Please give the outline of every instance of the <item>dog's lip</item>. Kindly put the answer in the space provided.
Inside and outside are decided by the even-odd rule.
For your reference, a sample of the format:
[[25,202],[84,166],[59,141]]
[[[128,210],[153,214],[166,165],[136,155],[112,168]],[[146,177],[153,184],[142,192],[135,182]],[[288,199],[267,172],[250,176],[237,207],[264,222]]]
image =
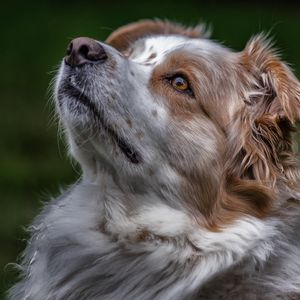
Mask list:
[[100,123],[103,127],[106,132],[114,139],[123,153],[132,163],[137,164],[142,162],[142,158],[139,152],[131,145],[116,133],[104,120],[103,114],[99,111],[91,100],[77,87],[70,83],[64,85],[60,89],[59,94],[66,94],[74,99],[75,99],[87,107],[92,112],[94,116]]

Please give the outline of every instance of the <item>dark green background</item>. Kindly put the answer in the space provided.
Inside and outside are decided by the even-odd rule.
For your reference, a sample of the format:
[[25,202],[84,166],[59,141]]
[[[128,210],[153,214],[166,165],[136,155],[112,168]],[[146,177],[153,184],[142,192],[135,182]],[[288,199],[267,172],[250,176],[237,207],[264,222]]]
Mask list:
[[78,167],[74,167],[66,155],[65,146],[57,131],[57,126],[53,116],[53,107],[50,95],[47,91],[50,82],[70,40],[78,36],[88,36],[103,40],[114,29],[129,22],[142,18],[167,18],[182,22],[189,25],[204,21],[214,26],[213,37],[236,50],[241,50],[251,35],[263,31],[271,31],[284,59],[291,63],[294,69],[300,71],[300,7],[287,2],[258,4],[250,0],[248,4],[236,2],[225,3],[192,1],[161,1],[136,2],[96,1],[69,2],[47,1],[31,2],[29,1],[2,3],[0,9],[0,149],[0,266],[0,292],[4,292],[17,278],[12,266],[7,263],[16,261],[17,256],[24,247],[26,235],[24,229],[39,210],[43,202],[58,194],[60,187],[65,187],[78,177]]

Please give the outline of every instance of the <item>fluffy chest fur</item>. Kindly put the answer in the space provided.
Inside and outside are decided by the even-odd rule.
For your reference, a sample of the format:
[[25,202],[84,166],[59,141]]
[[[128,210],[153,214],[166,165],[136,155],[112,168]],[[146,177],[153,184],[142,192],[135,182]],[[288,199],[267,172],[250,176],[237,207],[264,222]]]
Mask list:
[[292,144],[292,133],[295,124],[299,119],[300,85],[290,70],[272,51],[266,41],[261,38],[252,39],[242,53],[236,53],[207,39],[202,28],[187,28],[167,22],[143,21],[120,28],[109,37],[106,44],[86,38],[75,39],[70,45],[58,75],[55,92],[57,109],[66,132],[71,154],[80,163],[83,173],[81,180],[58,198],[49,202],[30,228],[31,238],[25,251],[22,266],[22,280],[13,287],[10,293],[11,299],[175,299],[298,299],[300,294],[299,229],[299,170]]
[[73,187],[59,198],[49,203],[31,227],[32,236],[25,254],[24,269],[25,280],[15,285],[13,299],[138,299],[142,297],[146,299],[273,299],[277,296],[281,299],[288,299],[299,287],[299,236],[290,230],[295,226],[300,227],[295,220],[288,224],[279,222],[275,219],[268,219],[263,222],[250,218],[241,219],[224,232],[211,232],[197,228],[182,212],[160,204],[143,207],[129,216],[119,203],[124,195],[110,186],[108,196],[107,189],[99,190],[99,186],[82,183]]

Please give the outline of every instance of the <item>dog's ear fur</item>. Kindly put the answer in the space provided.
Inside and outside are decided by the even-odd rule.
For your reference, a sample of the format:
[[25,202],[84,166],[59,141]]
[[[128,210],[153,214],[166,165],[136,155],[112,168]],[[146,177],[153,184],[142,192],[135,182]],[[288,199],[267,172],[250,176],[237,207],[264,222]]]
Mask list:
[[240,76],[243,86],[243,99],[246,105],[238,111],[233,121],[232,131],[229,135],[228,165],[227,170],[230,175],[236,178],[242,178],[258,180],[264,184],[273,185],[280,179],[288,184],[295,180],[298,175],[294,173],[297,164],[292,143],[292,133],[295,128],[294,124],[300,120],[300,83],[286,64],[282,62],[265,37],[258,36],[250,40],[243,52],[239,53],[239,62],[242,66]]
[[183,35],[191,38],[208,37],[209,33],[204,25],[201,24],[195,27],[186,27],[176,23],[168,21],[154,20],[142,20],[121,27],[115,31],[106,39],[106,43],[107,43],[121,52],[126,50],[129,46],[137,40],[143,37],[154,35],[174,34],[175,35]]
[[300,83],[286,64],[282,62],[276,52],[272,49],[272,45],[270,41],[262,35],[258,35],[250,40],[242,53],[242,62],[248,73],[254,80],[254,87],[253,94],[250,93],[248,100],[250,105],[255,103],[252,102],[268,101],[268,105],[259,102],[258,105],[267,106],[265,112],[275,116],[286,118],[294,124],[295,122],[300,120]]
[[300,84],[288,66],[283,62],[272,48],[270,42],[262,36],[258,36],[250,40],[243,51],[237,54],[239,74],[237,82],[241,85],[240,94],[245,104],[239,107],[236,111],[227,130],[226,152],[224,158],[224,179],[216,206],[218,209],[213,224],[224,223],[224,215],[228,220],[236,218],[236,214],[241,213],[263,218],[277,205],[276,194],[280,189],[284,191],[289,189],[294,192],[297,198],[296,190],[300,179],[299,166],[294,153],[292,134],[295,129],[295,123],[300,120]]

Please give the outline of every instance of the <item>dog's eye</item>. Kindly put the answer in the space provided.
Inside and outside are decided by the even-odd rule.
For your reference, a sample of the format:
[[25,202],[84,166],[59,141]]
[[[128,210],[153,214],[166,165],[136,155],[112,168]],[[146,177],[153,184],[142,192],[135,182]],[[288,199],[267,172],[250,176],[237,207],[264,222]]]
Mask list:
[[172,87],[178,91],[183,92],[192,93],[192,91],[190,87],[189,83],[185,77],[181,75],[176,75],[169,79],[172,86]]
[[181,76],[177,76],[173,78],[172,77],[171,82],[172,86],[176,89],[181,91],[185,91],[189,89],[189,85],[186,79]]

